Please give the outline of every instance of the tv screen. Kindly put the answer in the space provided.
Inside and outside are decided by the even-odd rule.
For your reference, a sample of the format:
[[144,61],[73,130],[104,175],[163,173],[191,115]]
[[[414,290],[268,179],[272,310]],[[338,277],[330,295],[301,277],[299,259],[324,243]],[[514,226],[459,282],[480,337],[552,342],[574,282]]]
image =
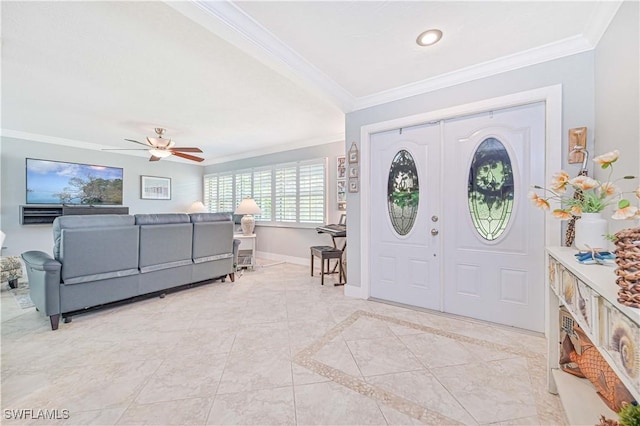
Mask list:
[[123,170],[122,168],[26,158],[26,204],[68,204],[91,205],[123,205]]

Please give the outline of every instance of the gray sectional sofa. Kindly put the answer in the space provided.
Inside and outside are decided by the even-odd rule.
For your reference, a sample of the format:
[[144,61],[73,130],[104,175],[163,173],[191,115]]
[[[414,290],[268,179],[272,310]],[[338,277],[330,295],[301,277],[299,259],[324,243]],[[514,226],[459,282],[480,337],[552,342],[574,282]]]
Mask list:
[[51,328],[56,331],[61,316],[68,322],[72,315],[86,309],[143,295],[155,293],[187,284],[220,278],[224,281],[227,274],[233,282],[239,241],[233,239],[234,223],[230,214],[202,213],[194,214],[169,213],[163,214],[65,216],[57,217],[53,224],[54,247],[52,256],[40,251],[29,251],[22,254],[28,277],[31,299],[38,310],[50,318]]

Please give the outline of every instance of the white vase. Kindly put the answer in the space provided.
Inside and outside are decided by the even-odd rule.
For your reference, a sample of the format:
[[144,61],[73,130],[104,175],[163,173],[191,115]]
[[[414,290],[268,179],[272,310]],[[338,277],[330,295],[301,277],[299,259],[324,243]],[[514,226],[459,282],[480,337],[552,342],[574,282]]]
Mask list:
[[574,243],[575,247],[581,250],[599,249],[601,251],[609,250],[609,242],[606,238],[608,231],[608,224],[607,220],[603,218],[601,213],[582,213],[581,218],[575,222],[575,238]]

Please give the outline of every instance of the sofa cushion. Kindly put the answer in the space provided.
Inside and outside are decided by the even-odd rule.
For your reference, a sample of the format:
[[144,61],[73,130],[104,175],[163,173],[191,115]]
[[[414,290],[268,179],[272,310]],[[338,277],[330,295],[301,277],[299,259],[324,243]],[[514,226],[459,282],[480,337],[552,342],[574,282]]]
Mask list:
[[193,258],[195,263],[220,259],[222,258],[233,257],[233,222],[228,221],[206,222],[197,222],[193,224]]
[[97,228],[114,227],[130,226],[135,224],[135,217],[128,215],[74,215],[70,216],[61,216],[56,218],[53,223],[53,236],[54,240],[53,257],[58,260],[60,259],[60,241],[62,229],[66,229],[89,228],[93,229]]
[[187,219],[187,223],[175,223],[144,225],[140,225],[139,268],[142,273],[192,264],[192,224],[188,222],[188,216],[184,214]]
[[60,240],[60,249],[59,260],[62,264],[61,277],[65,284],[74,284],[91,281],[138,274],[138,242],[139,234],[137,225],[88,228],[69,228],[61,229]]

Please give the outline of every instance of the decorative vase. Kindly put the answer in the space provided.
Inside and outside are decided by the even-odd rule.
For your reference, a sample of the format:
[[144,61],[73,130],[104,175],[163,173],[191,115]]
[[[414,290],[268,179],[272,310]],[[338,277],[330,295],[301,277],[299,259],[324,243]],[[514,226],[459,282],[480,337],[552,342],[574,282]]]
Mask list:
[[603,218],[601,213],[582,213],[581,218],[576,221],[575,226],[575,237],[574,244],[577,249],[582,250],[586,250],[597,249],[601,251],[605,251],[609,249],[609,243],[606,237],[608,230],[608,224],[607,220]]

